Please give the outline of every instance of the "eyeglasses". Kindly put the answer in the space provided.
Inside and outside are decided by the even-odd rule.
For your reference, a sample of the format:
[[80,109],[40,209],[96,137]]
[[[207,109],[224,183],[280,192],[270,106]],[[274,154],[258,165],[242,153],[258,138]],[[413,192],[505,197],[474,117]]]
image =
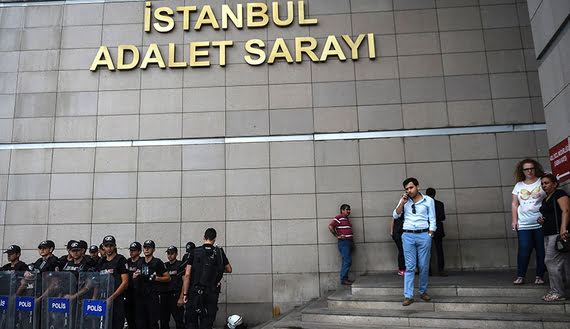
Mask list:
[[415,214],[416,214],[416,211],[415,204],[412,204],[411,209],[412,207],[412,213]]
[[527,168],[521,169],[524,171],[530,171],[535,170],[535,167],[529,167],[531,168]]

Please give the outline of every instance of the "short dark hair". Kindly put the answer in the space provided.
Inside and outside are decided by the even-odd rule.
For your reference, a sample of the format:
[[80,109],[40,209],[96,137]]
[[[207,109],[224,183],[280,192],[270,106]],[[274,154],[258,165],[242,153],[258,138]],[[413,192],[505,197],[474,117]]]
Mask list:
[[550,173],[545,173],[547,174],[542,175],[541,180],[545,178],[549,179],[553,184],[558,184],[558,180],[556,176],[554,174]]
[[205,231],[204,235],[204,239],[211,241],[215,239],[217,235],[217,233],[215,229],[213,228],[209,228]]
[[341,213],[342,211],[348,208],[349,209],[350,209],[350,205],[346,204],[342,204],[340,207],[340,209]]
[[436,190],[434,188],[430,187],[426,189],[426,194],[431,197],[435,197],[436,193]]
[[413,183],[416,187],[417,185],[418,187],[419,183],[417,179],[413,177],[410,177],[406,179],[403,182],[403,187],[405,188],[409,183]]

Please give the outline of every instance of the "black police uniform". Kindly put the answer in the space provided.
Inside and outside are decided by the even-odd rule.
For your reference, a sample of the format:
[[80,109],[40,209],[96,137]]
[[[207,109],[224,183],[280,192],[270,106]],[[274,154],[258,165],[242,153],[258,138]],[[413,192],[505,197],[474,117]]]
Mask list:
[[32,271],[37,271],[40,273],[58,271],[59,269],[59,261],[57,257],[53,255],[51,255],[44,260],[43,257],[41,257],[33,263],[29,265],[29,270]]
[[27,265],[23,262],[22,261],[18,261],[13,267],[11,263],[6,264],[0,268],[0,271],[26,271],[29,269]]
[[[200,247],[196,248],[189,258],[188,263],[191,267],[190,283],[188,300],[186,314],[186,324],[188,329],[211,329],[215,320],[218,309],[217,304],[221,287],[220,282],[225,267],[229,262],[222,248],[215,247],[210,244],[205,244]],[[213,257],[215,264],[214,266],[208,266],[213,270],[208,270],[205,265],[207,257]]]
[[148,264],[142,256],[138,265],[141,274],[135,279],[135,297],[138,301],[135,303],[136,311],[136,325],[137,329],[159,329],[160,312],[159,297],[158,295],[159,289],[158,282],[155,281],[156,276],[161,276],[166,272],[166,268],[163,262],[159,258],[153,257]]
[[[68,255],[65,255],[58,258],[58,266],[60,270],[64,270],[62,269],[68,264],[66,263],[70,262],[70,259],[68,259]],[[73,261],[72,259],[71,261]]]
[[[128,267],[126,258],[122,254],[117,254],[112,260],[102,259],[97,266],[97,270],[102,273],[109,273],[114,279],[114,288],[113,293],[118,289],[122,282],[121,274],[128,274]],[[112,303],[112,324],[111,329],[122,329],[124,325],[125,313],[124,294],[121,294],[114,299]]]
[[177,302],[180,296],[182,285],[182,277],[185,272],[185,267],[182,267],[182,261],[177,260],[173,263],[167,262],[165,264],[167,271],[171,277],[171,281],[166,283],[160,283],[160,329],[168,329],[169,327],[170,315],[174,318],[176,325],[176,329],[184,329],[184,324],[183,320],[184,312],[183,308],[177,306]]
[[[74,260],[68,261],[63,268],[60,270],[66,272],[71,272],[75,277],[79,284],[79,288],[77,293],[77,297],[73,302],[77,302],[80,298],[82,296],[88,295],[86,296],[92,295],[93,288],[89,288],[86,290],[82,291],[83,287],[88,287],[86,282],[79,282],[79,274],[82,272],[91,272],[95,271],[95,268],[91,267],[87,259],[85,257],[77,264],[74,263]],[[75,307],[73,317],[75,323],[79,324],[79,316],[81,311],[79,307]]]
[[137,266],[139,266],[141,257],[136,261],[132,261],[131,257],[127,261],[127,265],[129,277],[129,285],[127,289],[126,295],[125,306],[125,314],[129,329],[136,329],[136,299],[135,290],[138,285],[140,289],[140,284],[139,280],[133,280],[133,273],[141,269]]

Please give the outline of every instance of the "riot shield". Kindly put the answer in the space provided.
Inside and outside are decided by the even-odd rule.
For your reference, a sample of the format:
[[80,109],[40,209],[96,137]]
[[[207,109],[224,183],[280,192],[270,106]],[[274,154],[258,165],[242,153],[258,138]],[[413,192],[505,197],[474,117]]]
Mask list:
[[11,278],[11,295],[14,299],[13,324],[13,329],[38,329],[39,315],[38,308],[36,304],[36,299],[39,295],[40,291],[38,285],[39,276],[35,273],[26,271],[27,272],[13,272]]
[[0,272],[0,329],[8,329],[12,328],[13,321],[9,321],[9,319],[12,319],[11,313],[13,310],[13,299],[10,298],[11,294],[11,272]]
[[87,272],[83,272],[79,274],[78,295],[78,317],[77,328],[86,329],[110,329],[112,322],[112,304],[107,301],[108,297],[114,292],[114,279],[109,273]]
[[41,329],[71,329],[75,328],[74,324],[75,316],[75,296],[77,289],[77,281],[72,272],[44,272],[42,275],[42,285],[43,291],[40,297],[42,308],[42,313]]

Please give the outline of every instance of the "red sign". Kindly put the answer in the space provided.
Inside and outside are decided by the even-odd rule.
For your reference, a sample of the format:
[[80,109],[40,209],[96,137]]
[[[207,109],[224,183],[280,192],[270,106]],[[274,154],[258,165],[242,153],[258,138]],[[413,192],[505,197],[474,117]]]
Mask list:
[[557,177],[560,182],[570,178],[570,157],[569,138],[567,138],[549,150],[551,166],[553,172]]

